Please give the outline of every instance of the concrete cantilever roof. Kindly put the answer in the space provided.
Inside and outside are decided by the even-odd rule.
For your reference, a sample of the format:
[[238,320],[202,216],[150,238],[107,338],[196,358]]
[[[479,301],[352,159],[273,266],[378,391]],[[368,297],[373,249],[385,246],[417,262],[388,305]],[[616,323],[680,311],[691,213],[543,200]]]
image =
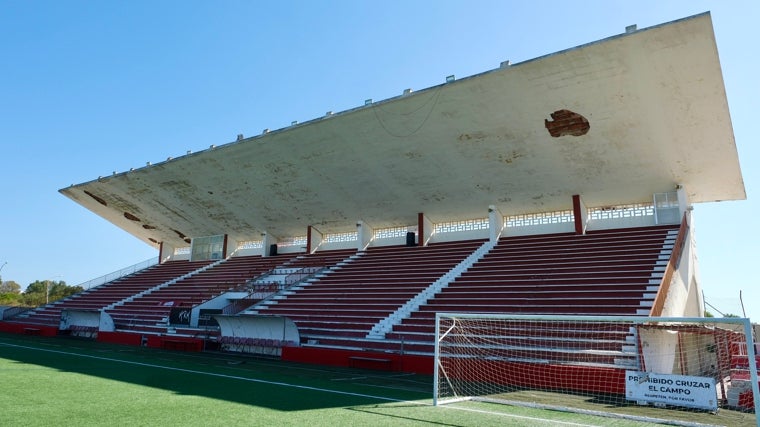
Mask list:
[[[488,205],[495,205],[505,214],[569,209],[572,194],[581,194],[589,207],[651,200],[652,194],[683,185],[693,203],[742,199],[745,195],[710,15],[704,14],[625,34],[390,99],[157,164],[62,189],[63,194],[149,244],[163,242],[182,247],[186,238],[226,233],[235,240],[257,240],[263,231],[277,237],[302,236],[309,224],[324,233],[354,230],[357,219],[378,227],[414,224],[419,211],[435,221],[485,217]],[[574,113],[575,130],[554,138],[546,127],[559,122],[563,109]]]

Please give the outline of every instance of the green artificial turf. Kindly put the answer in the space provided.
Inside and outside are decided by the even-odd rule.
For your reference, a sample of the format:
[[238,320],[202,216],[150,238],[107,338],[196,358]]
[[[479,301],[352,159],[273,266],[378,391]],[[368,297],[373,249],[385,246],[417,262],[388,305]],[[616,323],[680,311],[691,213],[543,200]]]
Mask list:
[[61,338],[45,338],[0,334],[0,426],[407,426],[557,426],[599,425],[638,426],[647,424],[584,415],[499,405],[498,413],[485,413],[494,410],[493,405],[471,402],[441,407],[431,407],[432,378],[426,376],[337,368],[330,368],[217,353],[181,353],[139,347],[119,346]]

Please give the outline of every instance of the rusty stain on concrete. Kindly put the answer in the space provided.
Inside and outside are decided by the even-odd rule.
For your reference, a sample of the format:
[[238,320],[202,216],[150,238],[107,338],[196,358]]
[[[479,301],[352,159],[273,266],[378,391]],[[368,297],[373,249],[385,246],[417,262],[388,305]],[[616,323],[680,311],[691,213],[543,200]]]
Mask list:
[[562,109],[551,113],[552,121],[545,119],[545,126],[552,137],[571,136],[581,136],[587,134],[590,128],[590,124],[584,116],[569,110]]
[[107,206],[107,202],[103,199],[86,190],[83,192],[95,200],[99,203],[104,206]]
[[123,214],[126,219],[137,222],[141,222],[140,218],[128,212],[124,212],[124,214]]

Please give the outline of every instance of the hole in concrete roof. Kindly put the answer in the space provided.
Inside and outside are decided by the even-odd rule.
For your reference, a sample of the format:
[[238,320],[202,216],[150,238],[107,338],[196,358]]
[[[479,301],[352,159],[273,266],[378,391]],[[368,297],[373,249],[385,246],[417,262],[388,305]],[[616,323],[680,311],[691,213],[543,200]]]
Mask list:
[[177,230],[172,229],[172,231],[174,231],[181,239],[185,239],[186,237],[186,235],[185,235],[181,232]]
[[191,239],[187,238],[184,239],[184,240],[187,244],[191,244]]
[[86,194],[102,205],[105,206],[107,206],[107,202],[103,199],[97,196],[86,190],[84,190],[85,195]]
[[124,217],[129,220],[138,222],[142,221],[139,218],[132,214],[128,212],[124,212]]
[[145,224],[143,224],[142,227],[147,230],[151,230],[156,229],[156,227],[151,225]]
[[147,239],[152,242],[157,244],[159,243],[156,239],[150,238]]
[[584,116],[569,110],[562,109],[551,113],[552,121],[545,120],[545,126],[552,137],[568,136],[581,136],[586,134],[590,130],[590,125],[588,121]]

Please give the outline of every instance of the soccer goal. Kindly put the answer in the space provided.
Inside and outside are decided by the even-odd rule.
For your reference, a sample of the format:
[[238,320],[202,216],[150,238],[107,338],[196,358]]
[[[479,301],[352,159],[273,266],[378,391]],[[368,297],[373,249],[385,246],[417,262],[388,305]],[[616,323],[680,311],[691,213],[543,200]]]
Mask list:
[[434,404],[440,405],[464,400],[511,404],[627,418],[662,419],[694,419],[695,413],[702,417],[716,415],[720,412],[731,413],[743,420],[757,423],[755,412],[759,399],[757,368],[760,358],[756,356],[757,346],[749,319],[731,318],[674,318],[468,314],[463,313],[438,313],[436,317]]

